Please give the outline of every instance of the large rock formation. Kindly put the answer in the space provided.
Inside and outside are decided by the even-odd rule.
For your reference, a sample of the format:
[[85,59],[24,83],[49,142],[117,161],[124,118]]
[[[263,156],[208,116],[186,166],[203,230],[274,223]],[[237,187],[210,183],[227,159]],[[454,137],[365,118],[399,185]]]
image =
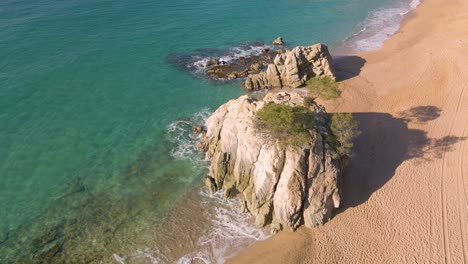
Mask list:
[[200,141],[199,147],[204,150],[211,161],[210,172],[205,181],[211,191],[222,190],[227,198],[240,193],[244,200],[244,209],[256,216],[256,226],[261,227],[271,223],[273,233],[284,227],[295,229],[303,223],[309,227],[320,225],[330,218],[333,208],[337,208],[340,203],[340,191],[339,186],[343,162],[326,142],[325,138],[329,131],[326,124],[327,115],[323,107],[316,105],[310,107],[316,114],[315,128],[310,133],[309,143],[302,146],[284,146],[262,135],[253,126],[255,113],[267,102],[274,102],[279,104],[304,105],[304,98],[296,93],[281,92],[274,94],[267,94],[264,99],[259,101],[247,96],[242,96],[236,100],[232,100],[218,108],[206,122],[206,129]]
[[296,88],[304,85],[307,80],[313,77],[320,77],[327,76],[335,79],[335,75],[332,66],[332,60],[330,54],[326,45],[322,44],[317,44],[307,47],[300,46],[281,54],[277,54],[273,63],[268,65],[267,70],[259,73],[248,76],[243,85],[249,90],[254,90],[277,87],[289,87]]

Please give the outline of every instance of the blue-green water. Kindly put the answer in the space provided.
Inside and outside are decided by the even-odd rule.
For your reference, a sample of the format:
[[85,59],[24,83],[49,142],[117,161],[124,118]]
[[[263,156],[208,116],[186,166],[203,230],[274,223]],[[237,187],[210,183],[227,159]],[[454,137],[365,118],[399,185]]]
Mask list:
[[28,262],[32,259],[48,259],[60,263],[65,260],[76,263],[110,261],[112,254],[135,250],[134,241],[162,222],[166,213],[187,193],[200,183],[204,170],[189,160],[172,155],[178,144],[168,133],[168,127],[178,120],[186,120],[206,108],[215,109],[221,104],[244,93],[238,83],[216,83],[192,74],[170,63],[168,58],[177,54],[190,54],[200,48],[227,49],[255,41],[268,42],[281,35],[290,46],[323,42],[335,47],[361,30],[373,11],[384,8],[407,6],[407,0],[302,0],[256,1],[236,0],[218,1],[158,0],[114,1],[78,0],[61,1],[3,0],[0,6],[0,263]]

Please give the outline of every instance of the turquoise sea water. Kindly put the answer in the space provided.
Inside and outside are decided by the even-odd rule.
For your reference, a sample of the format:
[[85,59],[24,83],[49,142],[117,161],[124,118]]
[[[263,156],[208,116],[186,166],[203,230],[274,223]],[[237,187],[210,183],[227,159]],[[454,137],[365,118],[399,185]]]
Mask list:
[[[398,22],[394,15],[408,8],[409,0],[301,0],[257,1],[235,0],[219,1],[157,0],[115,1],[79,0],[60,1],[4,0],[0,5],[0,263],[26,263],[33,259],[51,260],[61,264],[65,260],[75,263],[86,262],[117,261],[113,253],[124,254],[142,247],[157,247],[141,237],[158,236],[158,232],[149,233],[162,223],[168,213],[184,196],[200,184],[204,169],[185,157],[194,156],[191,146],[184,146],[187,132],[177,133],[191,125],[184,121],[216,108],[223,103],[244,93],[238,83],[214,82],[188,72],[171,63],[174,56],[192,54],[200,49],[232,50],[253,42],[268,42],[281,35],[290,46],[324,42],[333,48],[343,44],[343,40],[356,39],[361,48],[378,46],[382,39],[377,33],[391,34]],[[378,19],[387,16],[391,7],[395,8],[385,23]],[[358,38],[367,25],[366,38]],[[390,30],[388,20],[395,24]]]

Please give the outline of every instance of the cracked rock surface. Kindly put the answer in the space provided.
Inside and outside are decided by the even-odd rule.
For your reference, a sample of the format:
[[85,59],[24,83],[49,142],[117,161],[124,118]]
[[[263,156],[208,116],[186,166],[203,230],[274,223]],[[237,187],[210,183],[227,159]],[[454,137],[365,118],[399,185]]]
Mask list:
[[316,113],[315,128],[309,131],[310,135],[309,143],[299,146],[283,146],[263,135],[254,128],[253,120],[256,112],[267,102],[274,102],[279,104],[304,105],[304,98],[297,93],[280,92],[267,94],[262,100],[256,100],[248,96],[242,96],[235,100],[231,100],[217,109],[206,122],[206,130],[200,139],[199,146],[211,161],[209,174],[205,181],[210,191],[222,190],[227,198],[239,194],[243,197],[244,202],[243,209],[255,216],[257,226],[262,227],[270,223],[273,234],[283,228],[288,227],[294,230],[302,224],[311,227],[323,224],[331,217],[333,209],[339,207],[340,201],[340,185],[341,174],[344,162],[338,156],[332,147],[327,144],[325,139],[329,131],[327,127],[327,115],[323,107],[315,104],[309,108]]

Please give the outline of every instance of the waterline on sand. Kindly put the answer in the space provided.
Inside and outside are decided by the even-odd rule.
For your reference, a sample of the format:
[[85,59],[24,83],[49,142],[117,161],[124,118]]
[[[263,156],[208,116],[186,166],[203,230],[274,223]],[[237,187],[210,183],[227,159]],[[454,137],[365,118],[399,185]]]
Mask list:
[[340,54],[343,53],[348,53],[352,54],[362,52],[380,49],[385,41],[398,32],[405,15],[407,15],[410,11],[415,9],[421,2],[420,0],[413,0],[410,2],[406,1],[400,2],[396,2],[391,6],[384,8],[380,8],[370,13],[368,17],[363,22],[358,25],[359,31],[343,41],[343,43],[336,48],[336,53]]

